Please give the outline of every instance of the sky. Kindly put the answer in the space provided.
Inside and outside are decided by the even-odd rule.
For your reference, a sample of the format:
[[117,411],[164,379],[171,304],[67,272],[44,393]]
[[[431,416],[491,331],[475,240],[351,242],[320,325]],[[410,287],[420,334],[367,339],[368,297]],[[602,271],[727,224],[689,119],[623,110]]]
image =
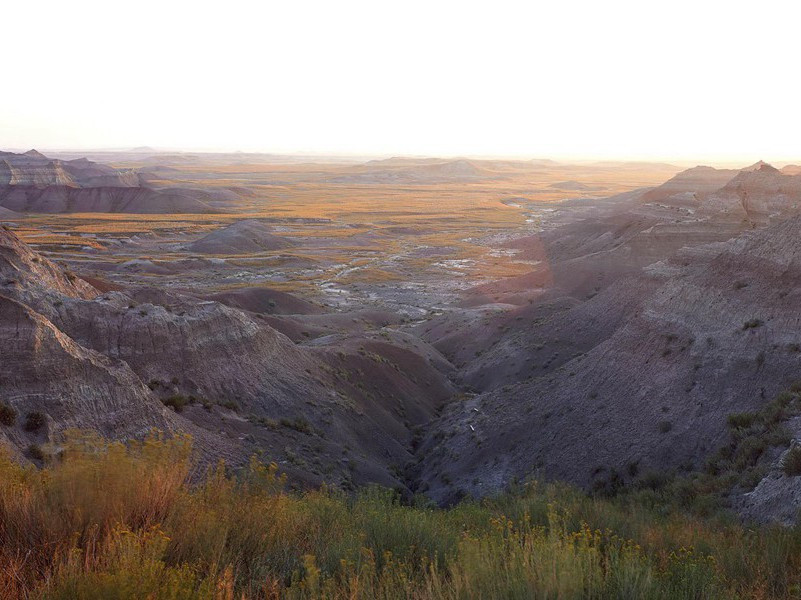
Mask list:
[[519,157],[781,161],[801,160],[801,121],[797,118],[801,82],[798,71],[801,2],[563,0],[516,2],[337,0],[225,1],[41,1],[7,3],[2,7],[4,58],[0,91],[0,148],[80,149],[149,146],[162,149],[354,154],[359,155],[515,156]]

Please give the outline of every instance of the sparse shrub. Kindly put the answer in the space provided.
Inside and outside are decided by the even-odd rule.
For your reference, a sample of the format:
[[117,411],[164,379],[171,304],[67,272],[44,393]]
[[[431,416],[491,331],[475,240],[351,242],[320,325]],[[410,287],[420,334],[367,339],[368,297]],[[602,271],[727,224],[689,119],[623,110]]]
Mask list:
[[163,399],[162,398],[162,403],[166,406],[173,408],[177,412],[182,412],[185,406],[189,404],[189,400],[186,396],[179,394],[175,394]]
[[37,444],[33,444],[28,447],[27,452],[28,457],[34,460],[42,461],[45,459],[45,455],[41,447]]
[[751,412],[744,412],[742,413],[735,413],[728,415],[727,420],[728,426],[733,429],[744,429],[752,426],[758,418],[758,414]]
[[797,476],[801,475],[801,447],[797,446],[793,446],[786,454],[783,460],[783,467],[784,471],[787,476]]
[[286,418],[280,419],[279,424],[284,427],[292,429],[305,434],[312,434],[313,430],[309,422],[304,417],[297,417],[291,420]]
[[17,411],[11,406],[3,402],[0,402],[0,424],[7,426],[13,426],[16,420],[17,415]]
[[746,330],[754,328],[758,328],[764,324],[762,320],[757,318],[754,318],[744,322],[742,329]]
[[232,400],[229,400],[221,402],[220,401],[219,405],[226,409],[231,410],[235,412],[238,412],[239,408],[238,404]]
[[44,426],[46,422],[46,418],[44,414],[40,412],[34,411],[35,412],[30,412],[26,415],[26,419],[24,425],[24,430],[30,432],[35,432],[39,430]]

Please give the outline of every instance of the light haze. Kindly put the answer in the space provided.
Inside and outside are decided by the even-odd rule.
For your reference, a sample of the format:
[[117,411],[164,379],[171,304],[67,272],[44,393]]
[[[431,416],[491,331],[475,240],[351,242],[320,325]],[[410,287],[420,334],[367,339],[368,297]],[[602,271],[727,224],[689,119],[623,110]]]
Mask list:
[[755,160],[783,161],[798,158],[798,4],[790,2],[634,2],[620,1],[482,2],[154,2],[116,3],[80,0],[73,2],[14,2],[3,6],[5,60],[0,107],[0,146],[4,148],[125,148],[145,145],[165,149],[365,154],[488,155],[642,159]]

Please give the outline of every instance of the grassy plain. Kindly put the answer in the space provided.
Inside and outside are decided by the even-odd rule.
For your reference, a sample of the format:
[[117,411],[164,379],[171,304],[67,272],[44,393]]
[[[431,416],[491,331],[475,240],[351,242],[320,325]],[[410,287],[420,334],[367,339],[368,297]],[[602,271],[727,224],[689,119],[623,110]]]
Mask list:
[[[217,228],[244,219],[264,219],[273,225],[276,234],[301,242],[295,247],[260,254],[269,270],[282,274],[270,284],[288,291],[315,292],[322,284],[336,280],[338,286],[387,283],[400,280],[439,279],[443,273],[477,281],[521,274],[531,266],[512,257],[493,254],[487,240],[536,230],[541,224],[541,209],[568,198],[599,198],[661,183],[680,169],[666,165],[597,164],[533,166],[477,161],[479,176],[468,181],[444,178],[412,183],[369,181],[370,169],[360,165],[305,165],[233,164],[203,161],[199,164],[174,164],[151,185],[235,190],[240,199],[217,205],[226,212],[218,214],[115,214],[103,213],[28,215],[19,222],[18,234],[27,242],[57,258],[114,264],[142,256],[170,262],[188,256],[181,246]],[[235,287],[248,282],[223,281],[221,287]],[[114,246],[113,240],[136,241],[133,245]],[[369,177],[356,182],[343,182],[343,177]],[[82,255],[88,247],[97,251],[93,256]],[[143,165],[127,162],[117,166],[135,167]],[[179,282],[187,285],[191,276]],[[222,254],[212,258],[231,258]]]

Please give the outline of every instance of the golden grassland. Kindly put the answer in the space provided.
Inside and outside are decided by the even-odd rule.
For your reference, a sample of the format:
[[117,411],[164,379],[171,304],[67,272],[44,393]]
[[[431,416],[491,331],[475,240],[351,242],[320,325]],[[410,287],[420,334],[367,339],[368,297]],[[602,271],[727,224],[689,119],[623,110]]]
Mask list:
[[801,591],[801,531],[797,528],[748,528],[722,517],[702,519],[670,509],[653,496],[591,497],[563,485],[528,484],[486,501],[467,501],[448,509],[436,509],[421,499],[406,505],[391,491],[370,487],[351,497],[329,489],[288,494],[275,466],[255,462],[235,476],[220,465],[198,483],[190,484],[191,441],[188,437],[165,438],[154,435],[139,443],[107,443],[92,433],[68,433],[61,456],[42,470],[17,464],[8,453],[0,455],[0,597],[7,599],[152,599],[331,598],[352,599],[607,598],[611,599],[798,598]]
[[[488,178],[467,183],[391,184],[348,184],[327,182],[333,176],[363,172],[364,167],[341,165],[243,165],[205,164],[177,166],[169,175],[171,185],[214,187],[236,186],[242,195],[241,201],[226,206],[229,212],[217,214],[139,214],[85,213],[46,215],[29,215],[21,219],[17,231],[21,238],[57,258],[61,252],[76,261],[85,246],[101,251],[91,259],[112,262],[126,260],[139,250],[122,248],[103,252],[103,238],[146,237],[145,242],[168,247],[142,253],[170,261],[187,256],[185,252],[167,246],[171,243],[184,243],[241,219],[270,219],[276,223],[275,234],[301,241],[301,246],[264,253],[286,277],[280,288],[290,291],[308,291],[316,283],[337,278],[342,285],[390,281],[407,278],[411,268],[436,276],[441,258],[405,256],[413,250],[425,246],[447,250],[449,259],[471,259],[460,271],[472,278],[496,278],[523,274],[530,266],[505,257],[492,256],[479,239],[491,235],[524,230],[525,210],[502,203],[504,199],[523,198],[533,202],[554,202],[568,198],[606,196],[661,183],[679,169],[659,165],[623,166],[590,165],[553,167],[521,171],[518,167],[498,166],[499,172]],[[388,265],[379,260],[344,275],[337,272],[338,264],[378,257],[402,257],[402,261]],[[585,192],[555,189],[552,184],[568,180],[590,185],[594,189]],[[320,272],[301,266],[285,266],[296,259],[317,261]],[[282,185],[267,184],[278,178]]]
[[[504,198],[519,197],[548,202],[580,196],[607,196],[642,187],[660,184],[678,170],[648,164],[636,169],[592,166],[563,166],[540,171],[514,172],[501,178],[464,183],[403,185],[395,184],[339,184],[309,181],[309,173],[324,171],[326,175],[353,171],[354,167],[322,165],[213,165],[181,166],[171,177],[170,184],[214,187],[238,185],[247,188],[245,199],[228,214],[150,214],[144,215],[93,213],[36,216],[26,222],[38,228],[95,233],[137,232],[196,227],[202,229],[246,218],[330,219],[336,223],[361,224],[432,224],[448,229],[453,227],[489,229],[520,222],[520,212],[499,202]],[[553,189],[549,185],[565,179],[598,186],[601,190],[587,192]],[[277,174],[291,174],[298,180],[282,186],[261,185],[259,177],[271,177]],[[184,175],[203,175],[199,178],[185,179]],[[239,173],[239,177],[224,177],[231,172]]]

